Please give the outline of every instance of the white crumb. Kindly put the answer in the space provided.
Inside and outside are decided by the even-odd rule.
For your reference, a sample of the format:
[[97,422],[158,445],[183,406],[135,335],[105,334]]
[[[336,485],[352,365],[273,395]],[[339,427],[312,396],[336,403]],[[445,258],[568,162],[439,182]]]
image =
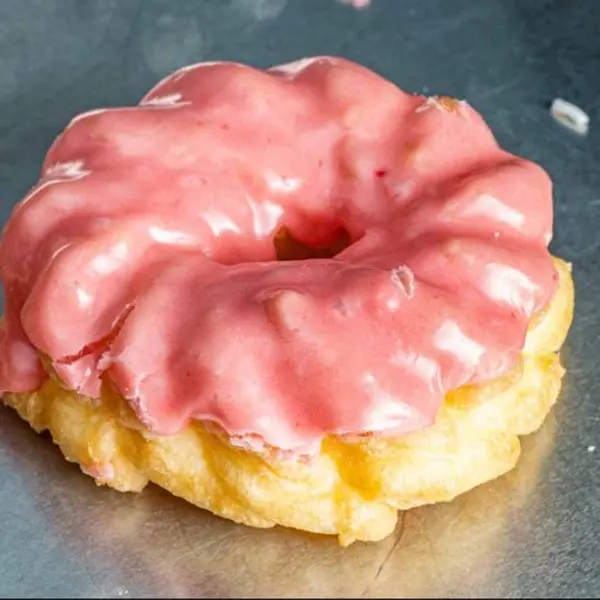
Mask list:
[[587,135],[589,127],[589,117],[582,109],[575,105],[560,98],[556,98],[551,105],[550,111],[554,119],[562,125],[580,135]]

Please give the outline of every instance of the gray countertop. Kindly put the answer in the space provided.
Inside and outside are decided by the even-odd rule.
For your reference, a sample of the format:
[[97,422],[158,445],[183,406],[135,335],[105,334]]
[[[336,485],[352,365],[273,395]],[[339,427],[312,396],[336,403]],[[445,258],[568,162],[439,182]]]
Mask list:
[[[0,0],[0,217],[5,221],[13,205],[34,182],[46,148],[73,115],[86,109],[136,102],[156,80],[178,66],[202,60],[233,59],[263,66],[317,54],[342,55],[366,64],[411,91],[463,96],[482,112],[505,148],[541,163],[555,182],[555,235],[552,250],[573,262],[577,293],[576,317],[564,355],[569,374],[561,399],[541,431],[525,440],[521,464],[511,473],[447,504],[408,511],[394,536],[376,545],[360,544],[341,550],[335,541],[281,529],[258,531],[220,520],[154,488],[128,496],[99,487],[66,462],[45,436],[37,436],[9,410],[0,407],[0,596],[52,597],[161,596],[347,596],[598,597],[600,593],[600,370],[596,367],[600,327],[600,3],[594,0],[375,0],[369,9],[358,11],[332,0]],[[591,131],[581,138],[554,123],[547,107],[556,96],[575,102],[591,115]]]

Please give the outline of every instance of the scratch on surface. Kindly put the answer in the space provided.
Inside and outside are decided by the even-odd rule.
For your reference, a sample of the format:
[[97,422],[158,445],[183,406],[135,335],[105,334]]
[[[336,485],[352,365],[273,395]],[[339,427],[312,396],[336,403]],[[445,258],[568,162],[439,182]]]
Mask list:
[[197,550],[192,543],[180,519],[176,517],[177,526],[180,532],[188,550],[190,554],[196,554]]
[[476,97],[473,99],[478,102],[484,99],[490,98],[504,93],[520,84],[520,77],[516,77],[508,82],[504,82],[498,85],[488,89],[484,91]]
[[439,39],[442,33],[451,32],[455,32],[464,26],[480,17],[481,13],[477,10],[472,10],[472,4],[470,9],[447,19],[441,19],[437,22],[431,22],[426,35],[427,38],[434,38]]
[[466,496],[461,499],[457,499],[458,506],[458,510],[456,514],[447,524],[444,529],[444,533],[451,533],[455,525],[460,521],[463,514],[469,502],[469,498],[470,497]]
[[430,553],[432,559],[433,568],[435,575],[437,579],[440,583],[443,589],[446,590],[447,586],[444,578],[440,569],[438,562],[439,553],[435,549],[431,537],[427,534],[425,534]]
[[375,574],[371,582],[366,587],[361,596],[366,597],[368,593],[375,584],[403,538],[406,530],[406,525],[407,511],[403,511],[400,520],[399,529],[396,540],[380,565]]
[[196,556],[203,552],[216,546],[220,546],[222,542],[231,536],[236,530],[235,526],[227,530],[223,535],[216,537],[211,537],[199,543],[191,539],[186,529],[179,518],[176,519],[178,528],[185,543],[186,547],[186,551],[180,554],[180,558],[191,556]]

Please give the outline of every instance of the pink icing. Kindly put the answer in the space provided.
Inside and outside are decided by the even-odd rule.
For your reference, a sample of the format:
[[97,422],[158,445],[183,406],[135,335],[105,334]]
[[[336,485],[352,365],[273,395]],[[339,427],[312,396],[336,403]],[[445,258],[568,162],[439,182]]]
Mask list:
[[342,3],[351,5],[353,7],[357,9],[360,9],[368,7],[371,3],[371,0],[341,0]]
[[[0,389],[20,392],[36,388],[47,378],[38,356],[44,354],[66,386],[92,397],[99,395],[101,380],[111,382],[131,404],[141,420],[158,435],[175,433],[193,419],[215,422],[231,435],[298,452],[313,452],[324,435],[372,432],[400,434],[431,425],[447,390],[497,377],[512,367],[523,346],[530,315],[546,306],[558,282],[547,246],[552,232],[551,182],[541,167],[501,151],[481,117],[467,104],[407,94],[375,73],[343,59],[322,56],[262,71],[234,63],[200,64],[181,69],[158,84],[137,107],[102,110],[81,115],[72,121],[48,152],[39,184],[17,205],[3,233],[0,262],[6,300],[4,337],[0,343]],[[307,245],[327,244],[342,226],[355,242],[332,259],[276,262],[273,238],[283,225]]]

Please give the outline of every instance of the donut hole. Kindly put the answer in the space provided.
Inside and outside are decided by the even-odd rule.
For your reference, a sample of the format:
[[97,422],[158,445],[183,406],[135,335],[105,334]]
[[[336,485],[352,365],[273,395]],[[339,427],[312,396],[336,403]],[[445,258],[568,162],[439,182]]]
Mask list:
[[303,242],[294,237],[290,230],[286,227],[281,227],[275,235],[273,241],[276,253],[277,261],[305,260],[310,259],[325,259],[332,258],[352,244],[352,240],[348,231],[342,227],[337,227],[332,233],[331,240],[325,245],[310,245]]

